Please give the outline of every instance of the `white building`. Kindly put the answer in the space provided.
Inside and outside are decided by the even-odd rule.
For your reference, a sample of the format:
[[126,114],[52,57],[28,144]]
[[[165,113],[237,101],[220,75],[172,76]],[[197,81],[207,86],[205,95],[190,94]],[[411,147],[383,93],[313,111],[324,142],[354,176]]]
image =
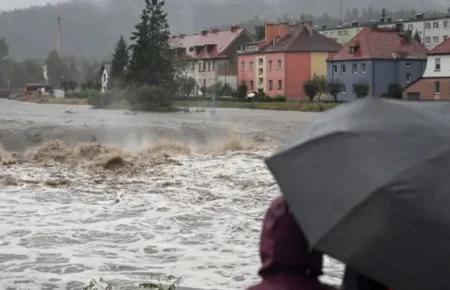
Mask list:
[[110,89],[111,70],[111,64],[109,63],[104,63],[102,67],[101,78],[101,93],[107,93]]
[[371,23],[360,24],[356,22],[352,23],[352,25],[346,25],[339,27],[328,29],[322,29],[320,32],[325,36],[336,39],[337,42],[343,45],[350,41],[362,28],[371,25],[376,25],[379,27],[387,27],[391,28],[398,27],[406,31],[410,31],[413,36],[417,31],[425,47],[430,50],[448,39],[450,35],[450,13],[446,16],[430,18],[425,18],[423,13],[415,15],[417,16],[413,19],[407,20],[397,20],[393,21],[389,18]]

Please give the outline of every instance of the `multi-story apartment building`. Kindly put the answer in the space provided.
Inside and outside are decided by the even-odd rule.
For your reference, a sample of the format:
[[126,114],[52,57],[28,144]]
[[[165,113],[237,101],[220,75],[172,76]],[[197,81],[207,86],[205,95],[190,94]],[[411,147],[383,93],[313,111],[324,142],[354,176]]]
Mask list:
[[426,66],[427,50],[417,41],[409,37],[406,33],[387,28],[364,28],[361,32],[348,43],[337,53],[328,59],[328,79],[331,81],[340,81],[343,85],[342,89],[337,98],[342,101],[350,101],[356,99],[356,94],[354,90],[354,85],[361,83],[367,84],[369,88],[369,95],[378,97],[387,92],[389,85],[393,84],[397,84],[405,87],[422,76]]
[[265,36],[264,40],[247,44],[243,48],[239,53],[238,84],[245,83],[249,91],[263,91],[271,97],[284,96],[290,99],[306,99],[303,89],[304,82],[311,79],[315,76],[326,76],[327,72],[327,66],[326,62],[327,58],[338,51],[342,47],[333,40],[322,35],[313,29],[309,23],[292,25],[282,23],[278,24],[274,24],[268,23],[265,28]]
[[361,24],[354,21],[351,25],[345,25],[334,28],[326,29],[328,28],[323,28],[319,31],[324,35],[334,39],[339,43],[343,45],[347,43],[361,31],[364,27],[375,26],[383,28],[401,28],[405,31],[409,31],[413,35],[417,32],[426,48],[430,50],[448,39],[450,35],[450,13],[446,16],[430,18],[425,18],[424,13],[419,13],[414,19],[404,20],[397,20],[393,21],[391,18],[381,19],[378,21],[373,21],[370,23],[365,23]]
[[237,51],[243,44],[253,40],[250,34],[244,29],[234,25],[231,29],[223,31],[216,29],[202,31],[200,34],[190,35],[184,35],[184,34],[172,36],[170,41],[172,46],[176,51],[178,57],[181,61],[182,65],[181,73],[185,77],[195,79],[197,84],[196,90],[196,94],[201,95],[203,89],[211,86],[218,82],[228,85],[235,89],[237,88]]

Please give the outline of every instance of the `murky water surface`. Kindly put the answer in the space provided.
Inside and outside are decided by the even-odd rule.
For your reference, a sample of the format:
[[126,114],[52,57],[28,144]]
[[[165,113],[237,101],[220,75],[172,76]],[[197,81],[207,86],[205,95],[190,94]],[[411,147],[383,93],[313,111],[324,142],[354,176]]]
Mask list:
[[[276,148],[271,143],[246,146],[233,139],[221,149],[204,152],[160,145],[139,153],[128,153],[98,144],[85,145],[77,148],[67,147],[59,142],[44,143],[18,155],[0,150],[0,289],[82,289],[91,279],[100,277],[121,289],[170,275],[181,277],[183,286],[204,289],[244,289],[258,281],[257,272],[259,261],[258,246],[262,217],[271,200],[280,194],[279,189],[263,162]],[[342,270],[338,264],[328,260],[326,281],[337,283]]]

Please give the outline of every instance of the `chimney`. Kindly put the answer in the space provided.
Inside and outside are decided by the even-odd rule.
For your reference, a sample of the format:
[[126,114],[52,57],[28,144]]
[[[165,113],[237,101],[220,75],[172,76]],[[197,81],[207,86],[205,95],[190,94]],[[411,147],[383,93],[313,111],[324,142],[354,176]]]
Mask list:
[[59,55],[61,56],[62,54],[62,22],[61,17],[58,17],[57,20],[57,27],[56,44],[56,49]]
[[395,31],[400,32],[403,30],[403,24],[401,23],[397,23],[395,26]]
[[266,44],[270,43],[277,39],[280,39],[286,37],[289,33],[289,24],[285,23],[276,24],[272,23],[267,23],[265,27],[265,38],[264,40]]
[[424,20],[424,13],[420,13],[416,14],[416,20],[420,21]]
[[392,23],[392,17],[389,17],[386,19],[387,23],[390,23],[388,24]]
[[202,32],[201,30],[201,35],[204,36],[206,36],[207,35],[209,31],[207,30],[203,30]]
[[352,21],[351,26],[354,27],[359,27],[359,22],[357,21]]
[[240,29],[240,26],[234,25],[236,26],[231,26],[231,30],[230,28],[231,32],[235,33],[236,32]]

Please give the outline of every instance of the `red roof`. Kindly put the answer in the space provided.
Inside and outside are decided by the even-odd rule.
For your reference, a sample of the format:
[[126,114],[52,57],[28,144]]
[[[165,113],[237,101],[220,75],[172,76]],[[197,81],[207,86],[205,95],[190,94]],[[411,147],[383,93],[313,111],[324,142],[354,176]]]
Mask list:
[[340,50],[341,46],[334,40],[323,35],[312,29],[309,25],[305,24],[306,25],[298,25],[291,27],[288,35],[274,44],[270,43],[263,47],[258,53],[265,52],[336,52]]
[[341,60],[364,59],[391,59],[402,58],[425,59],[427,58],[427,50],[421,43],[412,38],[407,37],[406,35],[392,29],[368,28],[364,28],[348,43],[336,54],[329,60]]
[[429,52],[430,55],[435,55],[450,54],[450,38],[439,45]]
[[226,31],[216,31],[218,30],[205,31],[199,34],[184,36],[186,35],[173,36],[170,40],[172,46],[179,49],[183,50],[184,57],[195,59],[228,58],[227,50],[234,41],[240,37],[244,33],[248,32],[244,29],[236,27]]

